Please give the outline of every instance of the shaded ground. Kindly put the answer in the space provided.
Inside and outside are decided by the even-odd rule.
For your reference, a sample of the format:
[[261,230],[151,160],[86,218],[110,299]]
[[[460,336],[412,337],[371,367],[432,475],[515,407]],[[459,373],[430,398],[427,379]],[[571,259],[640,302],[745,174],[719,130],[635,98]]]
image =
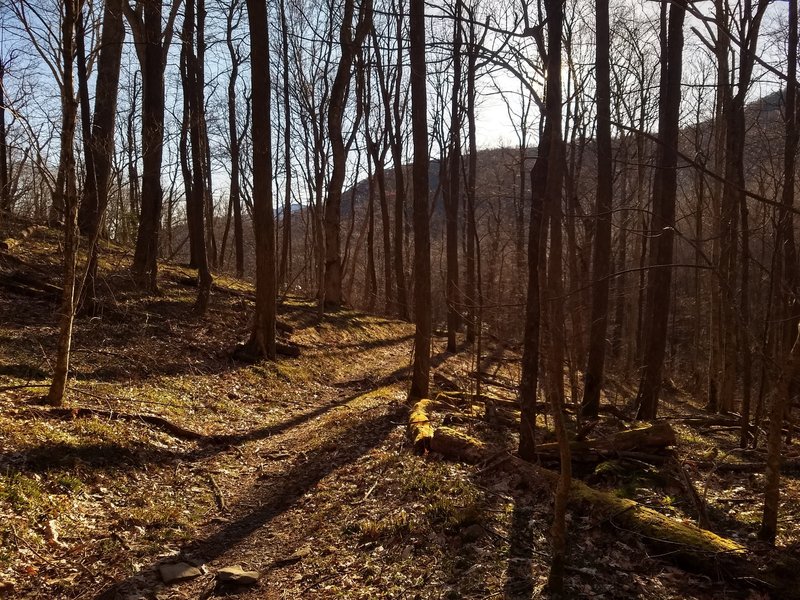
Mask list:
[[[139,293],[125,273],[130,258],[117,248],[106,248],[102,265],[102,310],[98,317],[80,317],[76,325],[74,373],[67,406],[95,409],[97,413],[59,419],[36,401],[45,388],[12,386],[46,385],[55,342],[56,304],[41,288],[0,286],[0,592],[14,598],[206,598],[233,592],[243,598],[539,598],[549,561],[550,492],[525,485],[511,473],[412,455],[406,441],[404,403],[413,327],[381,317],[343,310],[318,322],[312,303],[292,297],[281,308],[281,319],[295,328],[289,337],[302,348],[302,357],[250,366],[230,361],[230,350],[246,336],[252,289],[240,281],[219,277],[207,318],[197,320],[191,313],[195,290],[184,283],[189,271],[165,264],[158,296]],[[570,514],[570,598],[758,598],[748,586],[688,574],[658,557],[649,557],[642,541],[586,510]],[[695,465],[716,448],[715,461],[740,459],[725,451],[736,445],[733,431],[700,432],[680,425],[682,455],[697,488],[704,492],[715,530],[750,543],[760,514],[760,475],[725,475]],[[677,486],[628,467],[628,472],[595,477],[594,484],[616,489],[680,519],[695,519],[694,508]],[[56,237],[41,233],[0,258],[0,276],[25,274],[49,285],[59,285]],[[486,425],[478,408],[458,415],[456,425],[501,448],[515,446],[513,431]],[[218,588],[213,577],[220,567],[236,564],[260,572],[262,580],[254,587],[233,590]],[[467,385],[475,360],[467,354],[448,356],[436,341],[434,362],[439,371]],[[788,478],[780,544],[785,550],[797,541],[797,479]],[[483,365],[499,384],[516,379],[514,354],[497,347]],[[157,566],[180,560],[201,566],[203,573],[193,580],[165,586]],[[157,415],[201,435],[194,440],[151,422],[114,416],[118,413]],[[680,394],[666,406],[674,415],[701,412]],[[619,385],[607,400],[623,405],[630,392]],[[620,427],[608,419],[599,431]],[[501,386],[491,388],[495,394],[511,394]]]

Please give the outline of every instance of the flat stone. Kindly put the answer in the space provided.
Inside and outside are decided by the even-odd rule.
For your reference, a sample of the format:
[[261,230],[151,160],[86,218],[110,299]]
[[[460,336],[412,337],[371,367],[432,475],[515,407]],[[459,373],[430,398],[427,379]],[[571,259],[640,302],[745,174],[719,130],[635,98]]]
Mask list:
[[260,573],[256,571],[247,571],[237,564],[220,569],[217,573],[217,577],[220,582],[231,583],[237,585],[254,585],[260,578]]
[[311,555],[312,551],[310,546],[307,545],[302,547],[297,550],[292,554],[279,560],[275,561],[275,566],[284,566],[299,562]]
[[159,571],[162,579],[165,584],[170,584],[195,578],[203,574],[198,568],[183,562],[178,563],[164,564],[159,566]]

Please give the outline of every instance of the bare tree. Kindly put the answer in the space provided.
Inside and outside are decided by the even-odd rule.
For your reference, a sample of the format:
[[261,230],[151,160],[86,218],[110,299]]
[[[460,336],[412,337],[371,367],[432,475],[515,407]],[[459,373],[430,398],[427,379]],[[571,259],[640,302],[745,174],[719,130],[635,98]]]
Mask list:
[[425,0],[410,0],[409,16],[410,22],[411,93],[412,97],[412,131],[414,154],[412,177],[413,189],[414,258],[414,292],[415,324],[413,372],[409,395],[412,399],[428,397],[429,393],[431,325],[430,291],[431,287],[430,259],[429,204],[429,173],[425,42]]
[[245,348],[249,354],[274,360],[276,356],[276,342],[275,337],[277,289],[275,267],[275,230],[273,210],[272,175],[273,168],[271,144],[272,140],[271,115],[271,77],[269,69],[269,33],[266,0],[247,0],[248,17],[251,48],[251,75],[252,101],[255,108],[252,117],[254,226],[256,249],[256,301],[252,332]]
[[142,74],[142,183],[140,216],[132,272],[151,290],[157,290],[157,262],[163,200],[161,177],[163,150],[165,106],[164,74],[175,21],[182,0],[173,0],[166,22],[162,29],[162,0],[137,0],[134,8],[126,0],[124,4],[125,14],[132,30]]
[[650,232],[652,239],[649,262],[647,289],[645,349],[642,374],[636,401],[638,407],[637,418],[642,419],[652,419],[656,418],[661,383],[670,311],[676,195],[677,191],[677,165],[683,43],[683,28],[686,6],[683,0],[679,0],[669,4],[669,16],[667,20],[667,3],[662,4],[662,44],[666,60],[662,60],[659,112],[659,146],[657,152],[657,165],[653,190],[653,214]]
[[592,284],[593,290],[589,348],[581,412],[583,416],[597,417],[599,408],[605,362],[609,299],[609,276],[611,260],[611,226],[613,187],[613,170],[610,120],[611,116],[609,8],[608,0],[596,0],[596,36],[595,63],[597,107],[597,175],[596,220],[592,274],[593,280]]
[[47,403],[60,406],[63,402],[69,369],[73,326],[75,311],[77,257],[79,239],[77,226],[78,200],[74,149],[73,145],[75,134],[78,108],[74,90],[75,36],[77,20],[80,18],[81,4],[79,0],[65,0],[62,7],[61,24],[61,48],[63,69],[62,92],[62,123],[61,134],[60,171],[64,174],[55,193],[62,199],[59,203],[65,208],[64,231],[64,279],[59,318],[59,332],[54,373],[47,397]]

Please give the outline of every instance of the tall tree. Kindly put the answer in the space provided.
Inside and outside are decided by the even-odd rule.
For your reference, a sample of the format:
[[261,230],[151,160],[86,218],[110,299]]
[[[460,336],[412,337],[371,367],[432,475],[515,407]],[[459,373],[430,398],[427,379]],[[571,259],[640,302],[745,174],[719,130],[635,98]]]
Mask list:
[[[125,33],[123,18],[123,0],[107,0],[105,5],[99,54],[97,66],[94,112],[88,144],[84,149],[87,156],[86,165],[92,164],[92,169],[87,168],[78,220],[80,231],[90,239],[96,238],[99,234],[108,203],[108,198],[115,144],[116,111],[119,86],[121,59]],[[97,270],[99,245],[93,244],[83,296],[85,302],[94,305],[96,296],[95,283]]]
[[348,148],[343,135],[343,121],[353,62],[372,25],[372,0],[362,0],[358,14],[357,24],[354,32],[352,22],[355,10],[355,0],[345,0],[343,18],[339,34],[340,50],[340,59],[332,86],[328,111],[328,135],[330,139],[333,165],[330,180],[328,184],[328,195],[325,207],[325,267],[323,293],[325,306],[335,308],[339,307],[343,301],[342,292],[342,260],[340,248],[341,197],[345,178]]
[[59,318],[59,331],[54,373],[47,397],[47,403],[54,405],[62,405],[64,396],[69,369],[73,326],[75,311],[77,252],[79,240],[77,224],[78,202],[75,155],[73,146],[75,134],[78,108],[74,90],[75,42],[76,22],[80,18],[81,4],[79,0],[65,0],[62,5],[60,47],[63,75],[61,92],[62,114],[60,161],[60,171],[64,175],[55,193],[61,197],[59,204],[64,207],[64,277]]
[[652,203],[653,213],[650,229],[651,243],[648,270],[645,328],[646,332],[642,374],[636,400],[637,406],[637,418],[647,420],[656,418],[662,376],[672,295],[672,272],[677,184],[677,169],[683,42],[683,26],[686,10],[685,0],[662,4],[662,34],[666,52],[662,59],[661,84],[660,88],[658,144]]
[[4,57],[0,57],[0,221],[5,218],[3,213],[11,209],[10,181],[7,135],[6,111],[5,75],[9,61]]
[[425,50],[425,0],[410,0],[409,8],[412,116],[412,131],[414,155],[412,171],[413,200],[414,250],[414,303],[415,315],[414,357],[411,387],[409,395],[411,399],[424,398],[429,395],[431,325],[431,290],[429,212],[429,168],[427,114],[427,92]]
[[286,12],[285,0],[280,0],[279,5],[281,29],[282,77],[282,99],[284,120],[283,125],[283,143],[285,178],[283,191],[284,195],[282,219],[282,239],[278,279],[279,286],[286,284],[292,267],[291,263],[292,225],[292,157],[291,153],[292,117],[290,103],[290,92],[289,33],[288,23]]
[[[561,244],[552,236],[560,227],[560,217],[563,192],[564,166],[562,127],[562,35],[564,16],[564,0],[545,0],[547,33],[545,117],[549,128],[549,147],[546,163],[546,177],[543,202],[544,207],[558,207],[555,211],[551,209],[551,244]],[[563,592],[563,581],[566,559],[566,510],[571,482],[571,456],[563,404],[563,384],[560,393],[550,394],[551,409],[554,419],[554,425],[560,453],[560,475],[555,495],[553,524],[551,530],[553,552],[548,580],[548,586],[552,594],[559,595]],[[558,364],[559,373],[563,372],[562,364]],[[548,282],[548,288],[552,294],[553,286]],[[555,268],[551,262],[550,270]],[[562,375],[557,380],[564,380]]]
[[460,197],[461,159],[461,90],[462,76],[461,61],[462,43],[461,22],[462,4],[461,0],[456,0],[453,24],[453,47],[452,52],[453,72],[452,77],[450,135],[448,154],[447,179],[445,183],[444,195],[446,218],[446,291],[447,315],[447,351],[456,352],[456,333],[460,324],[460,302],[458,244],[458,229]]
[[248,15],[251,49],[251,82],[253,110],[252,119],[253,183],[253,206],[256,253],[256,290],[255,313],[251,335],[246,347],[249,354],[276,359],[276,342],[275,338],[277,285],[275,267],[275,230],[273,208],[272,177],[271,80],[269,68],[269,33],[266,0],[247,0]]
[[[798,319],[794,307],[797,296],[797,280],[793,225],[793,210],[795,190],[795,175],[800,134],[798,130],[798,113],[800,109],[797,94],[798,28],[798,0],[789,0],[789,18],[787,86],[785,97],[786,136],[784,146],[783,184],[777,241],[779,250],[782,254],[784,300],[782,309],[789,323],[797,327]],[[800,373],[800,328],[797,328],[797,336],[780,373],[770,409],[770,417],[767,444],[767,461],[763,515],[759,537],[773,544],[776,539],[780,499],[781,441],[786,409],[790,401],[791,385]]]
[[126,0],[124,4],[125,13],[132,30],[142,74],[142,182],[140,216],[132,270],[133,274],[151,290],[157,289],[157,265],[163,198],[161,175],[163,152],[165,101],[164,77],[169,49],[173,35],[174,23],[182,0],[173,0],[166,23],[162,23],[162,0],[137,0],[134,8]]
[[581,412],[584,417],[598,417],[607,344],[606,340],[609,302],[609,277],[611,258],[611,226],[613,187],[613,171],[610,115],[610,43],[609,0],[596,0],[596,36],[595,61],[597,112],[596,134],[597,138],[597,173],[596,208],[592,279],[592,307],[588,356]]
[[181,56],[183,69],[182,78],[185,105],[188,109],[188,134],[191,150],[191,197],[187,197],[187,217],[190,239],[194,239],[195,265],[198,271],[198,295],[195,309],[201,315],[205,313],[208,304],[212,281],[207,250],[206,228],[207,220],[206,209],[209,197],[207,152],[208,140],[205,119],[204,83],[204,35],[205,5],[204,0],[187,0],[184,15],[183,35]]
[[244,273],[244,248],[240,175],[241,171],[240,160],[240,137],[237,119],[237,83],[240,66],[244,61],[239,45],[234,35],[241,18],[240,0],[232,0],[228,8],[226,19],[226,45],[228,50],[231,67],[227,90],[228,130],[231,166],[229,195],[233,214],[234,230],[235,263],[236,275],[241,278]]

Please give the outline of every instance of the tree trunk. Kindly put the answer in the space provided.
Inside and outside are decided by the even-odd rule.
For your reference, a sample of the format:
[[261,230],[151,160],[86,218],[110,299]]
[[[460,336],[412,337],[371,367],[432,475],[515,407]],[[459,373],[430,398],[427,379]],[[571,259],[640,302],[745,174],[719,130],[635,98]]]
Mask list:
[[187,99],[189,136],[191,149],[192,180],[191,187],[191,203],[193,210],[187,213],[190,238],[194,238],[195,258],[198,271],[198,294],[195,309],[199,315],[203,315],[207,309],[212,282],[206,244],[206,208],[209,191],[207,187],[207,173],[209,166],[206,162],[207,137],[205,131],[204,104],[204,80],[202,55],[204,43],[203,24],[205,16],[204,0],[187,0],[184,19],[182,52],[185,70],[183,80],[184,95]]
[[283,232],[278,280],[278,286],[288,285],[291,269],[292,217],[291,186],[292,182],[291,139],[291,121],[289,75],[289,56],[288,25],[286,17],[285,0],[280,0],[279,5],[281,24],[281,39],[283,86],[282,94],[284,118],[283,131],[284,153],[284,164],[285,172],[282,228]]
[[244,249],[242,211],[241,205],[240,160],[240,144],[237,120],[237,97],[236,86],[238,78],[239,66],[242,61],[238,48],[234,44],[234,12],[238,6],[238,2],[233,2],[227,15],[226,42],[230,58],[231,68],[227,91],[228,123],[231,165],[230,182],[230,199],[233,215],[236,276],[240,278],[244,276]]
[[80,18],[80,3],[76,0],[66,0],[63,5],[64,10],[61,25],[61,55],[63,63],[62,101],[62,120],[60,160],[60,170],[63,174],[63,188],[57,192],[63,200],[65,210],[64,229],[64,277],[59,319],[59,333],[53,378],[47,396],[47,403],[56,406],[62,405],[68,377],[75,306],[75,296],[78,242],[79,241],[77,224],[78,206],[74,149],[73,145],[75,134],[78,107],[75,99],[73,77],[76,21]]
[[345,0],[343,19],[339,37],[341,52],[339,63],[330,92],[328,111],[328,135],[331,143],[332,167],[324,213],[325,245],[325,266],[323,290],[325,307],[338,308],[343,303],[342,286],[342,259],[340,247],[340,234],[341,200],[346,171],[347,151],[342,130],[347,91],[349,86],[353,61],[371,27],[372,21],[372,0],[363,0],[358,15],[358,21],[355,32],[352,31],[352,21],[355,9],[355,0]]
[[247,0],[248,16],[251,50],[251,85],[253,106],[258,108],[252,115],[253,165],[253,190],[254,228],[256,251],[256,292],[255,313],[251,335],[246,347],[250,354],[274,360],[276,356],[276,342],[275,338],[277,289],[275,267],[275,245],[272,184],[273,176],[271,143],[272,139],[270,107],[271,103],[271,77],[269,69],[269,33],[266,0]]
[[9,178],[8,157],[6,122],[5,110],[6,106],[4,81],[6,65],[0,58],[0,222],[5,217],[4,213],[11,210],[10,182]]
[[651,243],[647,289],[645,349],[642,374],[636,401],[638,409],[637,418],[650,420],[656,418],[666,346],[670,309],[676,196],[677,192],[677,154],[681,89],[681,77],[685,5],[682,0],[670,4],[666,36],[666,64],[663,68],[661,90],[663,97],[659,103],[659,145],[657,151],[657,164],[653,190],[653,216],[650,229],[652,237]]
[[413,172],[414,269],[415,273],[414,298],[415,318],[414,357],[411,387],[409,395],[412,399],[426,398],[429,394],[431,324],[431,297],[429,207],[428,199],[429,183],[427,112],[427,90],[425,52],[425,0],[410,0],[410,44],[413,147],[414,151]]
[[461,84],[461,0],[456,0],[452,57],[453,63],[453,75],[451,105],[450,139],[448,157],[447,179],[445,183],[444,193],[446,220],[446,293],[447,315],[447,352],[455,352],[457,347],[456,333],[460,325],[460,299],[458,253],[458,228],[460,196],[461,158],[461,112],[460,108]]
[[162,0],[144,0],[143,16],[139,35],[136,41],[140,60],[143,87],[142,108],[142,182],[140,216],[132,269],[133,275],[151,291],[157,290],[157,259],[162,207],[161,169],[162,165],[164,125],[164,72],[165,68],[164,45],[162,41]]
[[609,302],[609,277],[611,258],[611,226],[613,187],[613,171],[610,114],[610,58],[609,13],[608,0],[596,0],[596,31],[597,127],[597,162],[596,223],[595,231],[592,276],[592,305],[589,348],[581,412],[584,417],[597,418],[599,410],[607,344],[606,340]]
[[800,374],[800,327],[798,327],[798,335],[781,371],[773,396],[770,411],[770,420],[767,444],[767,465],[765,479],[765,490],[764,507],[761,528],[759,534],[760,539],[773,543],[776,537],[780,495],[780,471],[782,458],[781,449],[781,440],[785,409],[789,406],[791,382]]

